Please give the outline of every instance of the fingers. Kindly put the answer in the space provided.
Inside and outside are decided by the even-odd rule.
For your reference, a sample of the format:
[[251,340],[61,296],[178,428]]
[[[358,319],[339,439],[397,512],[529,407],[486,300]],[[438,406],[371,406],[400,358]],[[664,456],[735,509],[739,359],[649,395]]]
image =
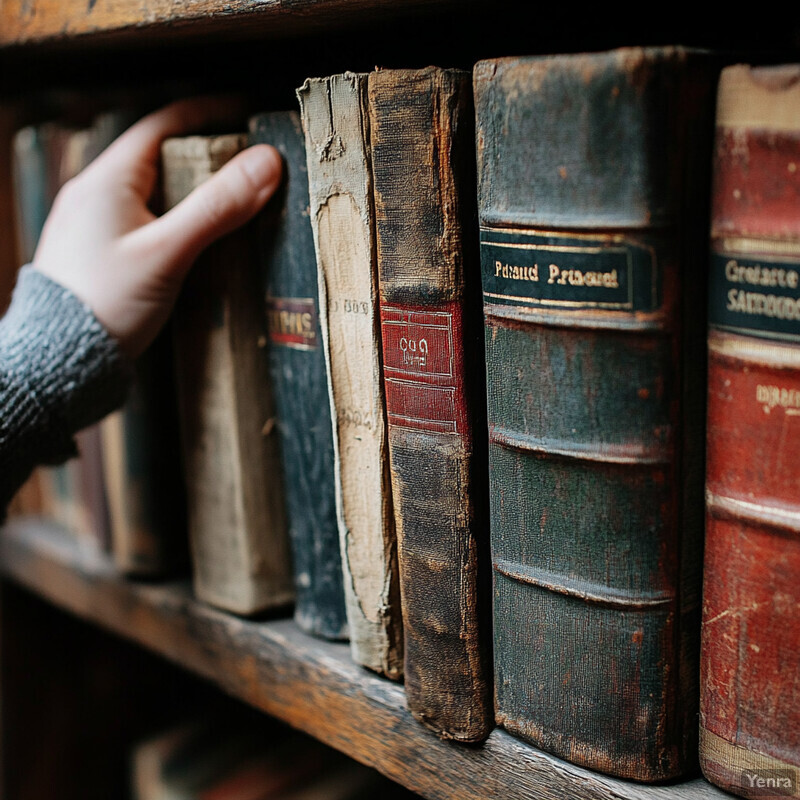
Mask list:
[[144,253],[157,253],[171,276],[181,280],[201,250],[220,237],[251,219],[272,195],[279,184],[282,172],[281,156],[276,149],[268,145],[255,145],[238,154],[221,169],[166,214],[130,235]]
[[88,168],[94,175],[112,177],[113,180],[128,183],[144,201],[148,200],[153,190],[158,172],[161,142],[166,138],[192,132],[199,132],[213,125],[240,125],[245,109],[244,100],[235,97],[205,96],[175,102],[145,116],[118,137]]

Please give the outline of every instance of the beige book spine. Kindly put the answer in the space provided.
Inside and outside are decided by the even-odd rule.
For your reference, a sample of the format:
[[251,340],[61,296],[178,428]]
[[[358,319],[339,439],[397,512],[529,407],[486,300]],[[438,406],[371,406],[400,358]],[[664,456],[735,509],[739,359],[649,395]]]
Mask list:
[[347,73],[327,78],[307,80],[298,92],[307,150],[311,219],[318,264],[320,317],[323,345],[328,368],[330,400],[334,427],[336,493],[347,612],[354,660],[395,680],[402,675],[403,648],[396,547],[381,368],[373,206],[365,75]]
[[[290,554],[285,519],[277,436],[266,365],[259,343],[263,342],[257,275],[246,228],[242,229],[209,247],[194,265],[175,310],[176,373],[187,493],[189,536],[195,591],[201,600],[240,614],[251,614],[289,603],[293,596]],[[213,137],[189,137],[167,140],[162,148],[165,202],[171,208],[246,146],[245,134]]]

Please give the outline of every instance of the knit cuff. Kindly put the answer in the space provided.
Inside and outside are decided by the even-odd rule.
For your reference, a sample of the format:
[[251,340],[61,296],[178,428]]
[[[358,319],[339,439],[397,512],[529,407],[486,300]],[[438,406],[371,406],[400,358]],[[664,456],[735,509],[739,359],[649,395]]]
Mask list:
[[[123,404],[132,374],[132,366],[89,308],[70,291],[31,267],[21,269],[10,307],[0,322],[0,397],[3,419],[0,423],[0,462],[7,466],[18,460],[40,463],[59,463],[75,453],[72,435]],[[26,454],[14,453],[17,447],[26,447]]]

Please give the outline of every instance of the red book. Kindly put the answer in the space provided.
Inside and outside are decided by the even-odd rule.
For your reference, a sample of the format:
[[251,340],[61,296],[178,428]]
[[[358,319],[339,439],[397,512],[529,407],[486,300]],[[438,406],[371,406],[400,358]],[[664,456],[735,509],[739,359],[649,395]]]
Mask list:
[[701,662],[701,766],[709,780],[739,795],[796,794],[800,775],[800,567],[800,66],[759,68],[736,66],[723,71],[718,102],[711,246],[707,484],[707,522]]

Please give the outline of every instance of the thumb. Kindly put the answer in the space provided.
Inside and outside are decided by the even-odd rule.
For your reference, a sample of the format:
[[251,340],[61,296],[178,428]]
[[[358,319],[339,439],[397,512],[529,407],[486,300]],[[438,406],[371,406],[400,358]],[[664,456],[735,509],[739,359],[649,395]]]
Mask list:
[[238,154],[173,208],[132,235],[139,239],[138,244],[145,248],[145,252],[160,252],[159,261],[166,265],[171,277],[182,278],[201,251],[217,239],[244,224],[254,216],[274,193],[280,182],[282,171],[281,156],[275,148],[269,145],[260,144],[251,146]]

